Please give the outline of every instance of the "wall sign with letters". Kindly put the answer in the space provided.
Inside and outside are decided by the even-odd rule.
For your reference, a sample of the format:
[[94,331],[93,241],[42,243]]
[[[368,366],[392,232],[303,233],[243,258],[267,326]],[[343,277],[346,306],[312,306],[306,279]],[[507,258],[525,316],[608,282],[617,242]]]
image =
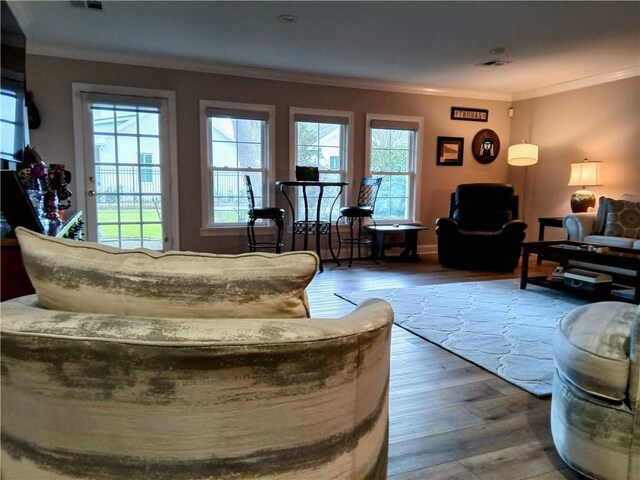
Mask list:
[[484,109],[478,109],[459,107],[451,107],[451,119],[454,120],[476,121],[487,122],[488,120],[488,110]]

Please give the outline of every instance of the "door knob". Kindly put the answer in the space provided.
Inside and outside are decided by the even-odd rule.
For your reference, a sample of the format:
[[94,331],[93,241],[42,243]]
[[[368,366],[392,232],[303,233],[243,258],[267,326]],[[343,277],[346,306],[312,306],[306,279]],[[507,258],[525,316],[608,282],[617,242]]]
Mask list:
[[96,193],[95,190],[90,190],[87,192],[88,196],[93,197],[97,194]]

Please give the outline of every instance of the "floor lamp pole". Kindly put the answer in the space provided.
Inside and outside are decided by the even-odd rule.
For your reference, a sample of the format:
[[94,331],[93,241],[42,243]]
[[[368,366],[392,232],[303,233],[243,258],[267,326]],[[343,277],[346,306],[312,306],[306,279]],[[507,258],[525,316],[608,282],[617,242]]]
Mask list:
[[524,174],[523,185],[522,206],[522,216],[521,220],[525,221],[526,223],[526,212],[525,207],[526,195],[527,181],[527,177],[528,167],[524,165]]

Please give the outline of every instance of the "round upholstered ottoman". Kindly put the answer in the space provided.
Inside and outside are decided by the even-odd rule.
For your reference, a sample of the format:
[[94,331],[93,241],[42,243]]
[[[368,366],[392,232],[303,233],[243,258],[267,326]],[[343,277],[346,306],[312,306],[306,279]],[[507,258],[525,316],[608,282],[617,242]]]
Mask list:
[[574,309],[560,321],[554,343],[554,358],[556,365],[556,374],[553,387],[551,410],[551,427],[554,444],[560,455],[568,465],[590,478],[613,480],[636,480],[640,478],[640,448],[639,387],[638,342],[640,323],[638,306],[620,302],[599,302]]

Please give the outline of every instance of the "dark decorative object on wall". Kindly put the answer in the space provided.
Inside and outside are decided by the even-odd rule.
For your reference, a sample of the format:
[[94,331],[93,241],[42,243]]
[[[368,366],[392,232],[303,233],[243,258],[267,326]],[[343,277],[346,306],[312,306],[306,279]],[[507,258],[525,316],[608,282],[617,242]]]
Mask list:
[[494,161],[498,156],[500,149],[500,141],[498,135],[493,130],[487,129],[482,129],[474,137],[472,143],[472,153],[477,161],[483,164],[488,164]]
[[25,102],[27,110],[28,119],[28,123],[29,129],[36,129],[40,127],[41,121],[40,114],[38,109],[34,101],[33,92],[28,91],[26,94]]
[[437,139],[437,144],[436,165],[440,165],[461,166],[463,163],[464,137],[443,137],[439,136]]
[[451,119],[454,120],[474,121],[487,122],[488,120],[488,115],[489,111],[485,109],[479,109],[459,107],[451,107]]

